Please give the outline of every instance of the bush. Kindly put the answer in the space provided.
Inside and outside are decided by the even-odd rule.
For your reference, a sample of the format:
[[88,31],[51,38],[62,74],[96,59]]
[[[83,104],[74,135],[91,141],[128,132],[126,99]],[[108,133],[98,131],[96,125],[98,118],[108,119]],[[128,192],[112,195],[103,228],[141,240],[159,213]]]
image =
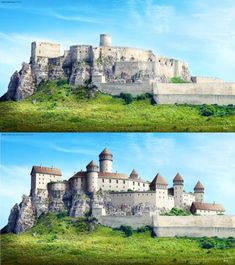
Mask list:
[[201,248],[208,249],[213,249],[211,248],[220,249],[231,248],[235,248],[235,239],[233,237],[225,238],[219,238],[215,237],[209,238],[204,237],[199,240],[199,245]]
[[188,81],[184,80],[179,77],[174,77],[170,79],[171,83],[190,83]]
[[120,230],[124,232],[126,237],[130,237],[133,233],[133,228],[130,226],[121,225],[120,228]]
[[130,93],[121,93],[120,96],[125,102],[127,104],[131,104],[129,103],[133,102],[134,98],[133,97]]
[[190,212],[186,210],[176,208],[172,208],[170,212],[165,213],[164,215],[169,216],[186,216],[191,215],[191,212]]
[[219,106],[215,104],[216,105],[207,105],[205,104],[201,106],[200,107],[199,111],[202,116],[215,116],[219,117],[230,116],[235,115],[235,106],[231,105],[225,106]]
[[143,93],[145,94],[137,95],[136,100],[140,100],[151,99],[152,97],[153,96],[149,93]]
[[63,219],[63,218],[68,216],[67,212],[65,211],[63,211],[59,213],[55,216],[59,219]]
[[58,80],[56,83],[57,86],[60,87],[61,87],[67,84],[68,83],[66,79],[60,79],[62,80]]

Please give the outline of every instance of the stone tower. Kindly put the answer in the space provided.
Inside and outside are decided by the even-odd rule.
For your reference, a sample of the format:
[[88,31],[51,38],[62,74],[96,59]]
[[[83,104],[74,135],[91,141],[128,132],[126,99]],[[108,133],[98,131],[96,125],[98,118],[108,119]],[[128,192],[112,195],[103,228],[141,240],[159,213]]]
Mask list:
[[100,171],[101,172],[113,173],[112,172],[112,166],[113,156],[106,147],[99,155]]
[[184,181],[182,177],[178,172],[173,180],[174,194],[174,206],[177,208],[182,208],[183,206],[183,195]]
[[98,191],[98,167],[94,161],[93,160],[86,166],[87,172],[87,192],[92,193]]
[[103,47],[101,46],[106,47],[111,47],[112,43],[112,37],[110,35],[106,34],[101,34],[100,37],[100,46]]
[[195,202],[200,202],[201,204],[204,200],[204,187],[200,181],[198,181],[194,188],[195,200]]

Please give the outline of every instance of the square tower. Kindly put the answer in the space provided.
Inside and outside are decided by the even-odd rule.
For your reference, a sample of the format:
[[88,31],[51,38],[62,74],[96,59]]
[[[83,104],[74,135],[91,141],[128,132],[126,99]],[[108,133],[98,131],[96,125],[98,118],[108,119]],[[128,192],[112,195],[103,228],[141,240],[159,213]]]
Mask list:
[[31,172],[31,187],[30,196],[40,195],[42,197],[46,197],[47,195],[47,184],[51,182],[56,182],[61,180],[61,176],[62,176],[60,169],[55,168],[51,167],[33,166]]

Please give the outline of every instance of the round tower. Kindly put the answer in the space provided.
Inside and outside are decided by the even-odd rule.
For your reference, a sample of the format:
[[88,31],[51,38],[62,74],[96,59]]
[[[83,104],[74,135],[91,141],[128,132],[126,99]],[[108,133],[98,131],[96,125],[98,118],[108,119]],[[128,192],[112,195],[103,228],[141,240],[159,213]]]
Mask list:
[[98,167],[94,161],[93,160],[86,166],[87,172],[87,190],[90,194],[91,193],[98,191]]
[[194,188],[195,200],[195,202],[198,202],[203,203],[204,199],[204,187],[200,181],[198,181]]
[[112,173],[112,166],[113,156],[106,147],[99,155],[100,172],[103,172]]
[[105,34],[101,34],[100,37],[100,46],[107,47],[111,47],[112,43],[112,39],[111,35]]
[[178,173],[177,173],[173,180],[174,196],[174,206],[177,208],[182,208],[183,206],[183,195],[184,181],[182,176]]

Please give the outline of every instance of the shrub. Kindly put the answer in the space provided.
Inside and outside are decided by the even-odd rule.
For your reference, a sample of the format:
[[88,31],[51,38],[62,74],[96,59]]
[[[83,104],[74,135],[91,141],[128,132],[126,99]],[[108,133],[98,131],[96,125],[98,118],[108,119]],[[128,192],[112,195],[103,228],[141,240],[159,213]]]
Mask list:
[[174,77],[170,79],[171,83],[189,83],[189,82],[185,80],[180,78],[181,77]]
[[176,208],[172,208],[171,211],[168,212],[163,215],[170,216],[187,216],[192,214],[189,212],[189,211],[181,209]]
[[204,237],[199,240],[199,245],[201,248],[208,249],[213,249],[211,248],[220,249],[231,248],[235,248],[235,239],[233,237],[225,238],[219,238],[215,237],[209,238]]
[[151,99],[152,97],[153,96],[149,93],[143,93],[145,94],[137,95],[136,100],[140,100]]
[[121,225],[120,228],[120,230],[124,232],[126,237],[130,237],[133,233],[133,228],[130,226]]
[[62,80],[58,80],[56,83],[57,86],[60,87],[66,85],[68,83],[66,79],[60,79]]
[[129,103],[133,102],[134,98],[133,97],[130,93],[121,93],[120,96],[125,102],[127,104],[131,104]]
[[63,218],[68,216],[68,215],[66,211],[61,211],[63,212],[59,212],[57,215],[56,213],[56,216],[58,219],[63,219]]

